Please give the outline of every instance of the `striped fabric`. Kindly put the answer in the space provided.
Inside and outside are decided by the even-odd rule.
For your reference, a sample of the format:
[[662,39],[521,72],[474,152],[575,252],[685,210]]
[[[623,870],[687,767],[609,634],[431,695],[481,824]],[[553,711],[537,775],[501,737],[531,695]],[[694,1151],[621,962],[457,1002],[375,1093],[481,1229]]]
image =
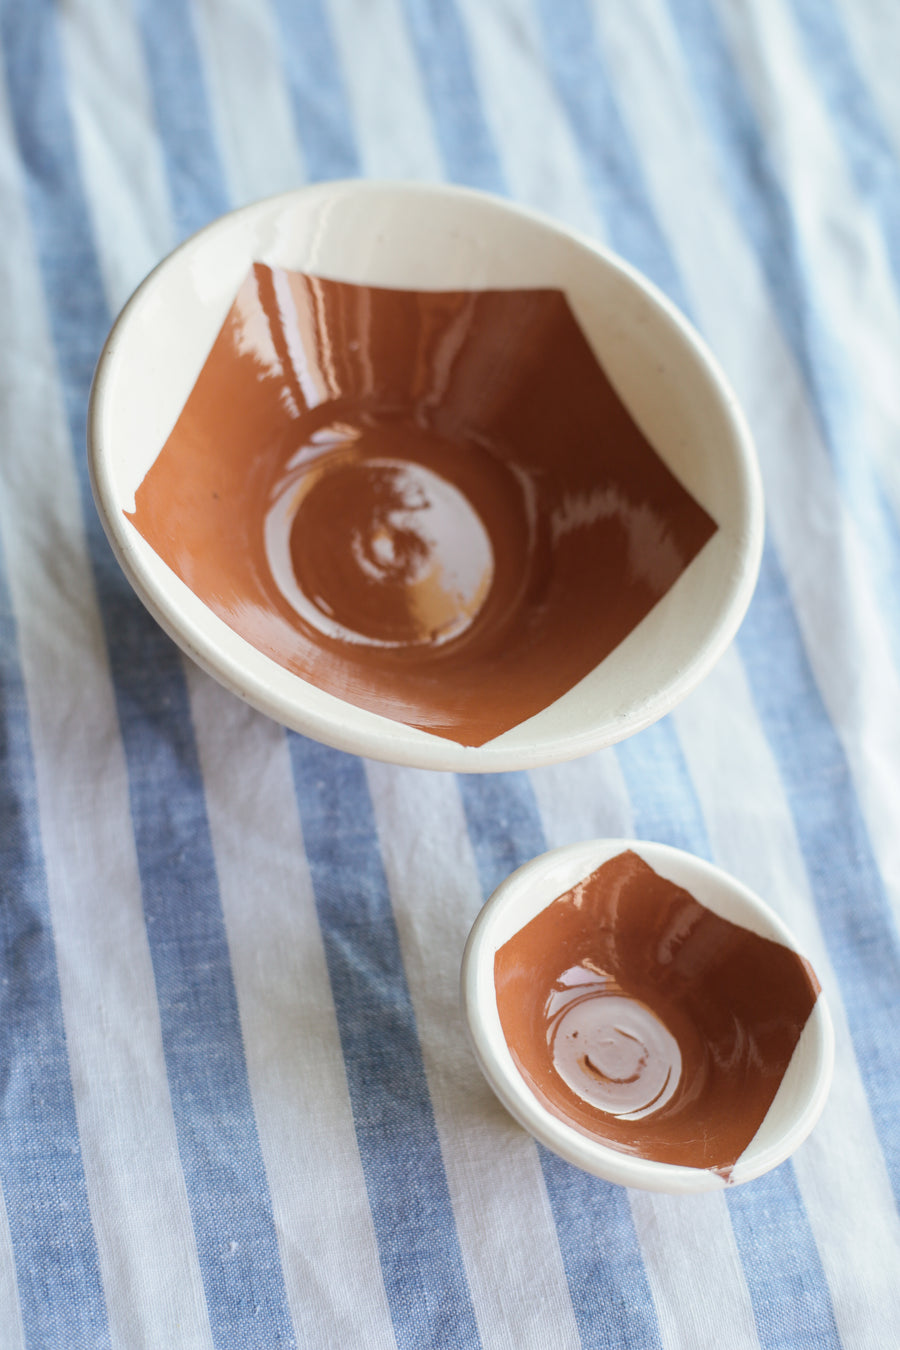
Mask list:
[[[881,0],[0,0],[0,1347],[74,1350],[92,1347],[401,1347],[680,1350],[893,1350],[900,1342],[900,150],[900,11]],[[177,241],[229,207],[312,180],[357,175],[451,180],[505,194],[604,240],[659,284],[701,329],[731,378],[757,439],[767,493],[768,537],[758,590],[736,643],[704,685],[668,719],[614,750],[534,773],[460,778],[364,762],[286,733],[234,699],[182,658],[137,602],[115,566],[92,505],[83,448],[91,369],[113,317],[137,282]],[[769,899],[811,954],[830,1000],[838,1037],[835,1086],[820,1125],[791,1161],[747,1187],[690,1200],[626,1191],[583,1175],[535,1145],[493,1100],[466,1045],[456,999],[463,940],[485,896],[512,867],[547,847],[586,837],[635,833],[709,856]]]

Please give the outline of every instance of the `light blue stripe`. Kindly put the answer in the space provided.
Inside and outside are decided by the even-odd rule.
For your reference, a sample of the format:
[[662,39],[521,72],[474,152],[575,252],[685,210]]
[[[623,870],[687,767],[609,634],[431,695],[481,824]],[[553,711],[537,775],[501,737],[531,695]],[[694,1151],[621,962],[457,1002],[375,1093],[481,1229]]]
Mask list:
[[[62,1014],[55,952],[41,843],[25,693],[18,664],[16,637],[0,547],[0,970],[0,1181],[6,1202],[24,1332],[28,1345],[97,1350],[111,1343],[83,1169]],[[8,52],[14,35],[3,7],[3,40]],[[21,98],[22,88],[12,89],[15,100]]]
[[819,307],[800,232],[787,195],[778,178],[715,14],[706,0],[669,0],[674,28],[681,43],[694,90],[712,136],[722,182],[767,283],[770,299],[782,330],[803,375],[823,440],[829,451],[845,504],[856,522],[888,628],[895,659],[900,664],[900,525],[889,507],[866,435],[867,420],[843,354],[840,337],[829,331]]
[[432,112],[437,139],[450,180],[460,184],[500,192],[506,191],[503,171],[478,98],[466,36],[455,6],[450,0],[403,0],[408,26],[422,73],[425,93]]
[[832,115],[833,125],[863,201],[867,203],[880,223],[895,281],[900,285],[900,167],[873,100],[856,65],[847,33],[832,0],[790,0],[811,68],[823,91]]
[[462,1261],[441,1152],[362,761],[291,734],[289,740],[296,790],[337,1017],[350,1097],[389,1306],[399,1347],[460,1348],[481,1345]]
[[[573,1307],[583,1346],[617,1350],[651,1350],[661,1344],[656,1315],[625,1189],[583,1173],[540,1146],[541,1165],[554,1218]],[[547,847],[530,780],[525,774],[459,775],[458,782],[483,893],[486,899],[508,873]]]
[[639,837],[658,841],[709,858],[710,852],[705,824],[671,719],[665,718],[636,736],[617,745],[615,751],[631,801],[634,827]]
[[[137,602],[114,563],[93,508],[83,452],[77,456],[83,508],[128,765],[132,809],[173,1112],[213,1334],[219,1345],[269,1346],[293,1342],[270,1202],[255,1126],[183,673],[175,648]],[[37,30],[32,16],[29,40],[40,43],[41,84],[27,80],[15,99],[23,160],[39,171],[29,182],[30,204],[74,446],[84,445],[86,404],[92,365],[108,328],[99,269],[80,183],[55,32],[46,22]]]
[[791,607],[785,581],[771,547],[766,547],[757,594],[738,637],[739,648],[770,747],[776,759],[797,828],[799,840],[828,943],[830,958],[837,974],[857,1059],[897,1200],[900,1204],[900,1074],[895,1050],[900,996],[900,937],[890,915],[883,884],[854,790],[846,757],[821,700]]
[[[732,1225],[753,1307],[761,1345],[769,1350],[825,1350],[840,1347],[831,1298],[818,1250],[798,1188],[792,1164],[788,1162],[771,1173],[743,1187],[726,1193]],[[710,858],[709,842],[701,808],[671,720],[666,719],[616,748],[630,796],[638,835]]]
[[[279,23],[284,49],[284,67],[296,125],[302,146],[307,175],[311,181],[359,176],[361,168],[350,117],[338,55],[325,10],[319,0],[272,0]],[[390,71],[384,71],[385,81],[394,78]]]
[[[830,1293],[825,1282],[820,1255],[808,1225],[793,1166],[790,1162],[727,1194],[734,1233],[751,1296],[761,1346],[774,1350],[840,1350],[842,1343],[836,1326]],[[758,1264],[754,1257],[758,1252],[766,1253],[766,1262]]]
[[157,126],[160,132],[174,207],[176,235],[180,239],[228,209],[219,149],[206,110],[205,79],[189,4],[184,0],[134,0],[135,11],[140,25]]

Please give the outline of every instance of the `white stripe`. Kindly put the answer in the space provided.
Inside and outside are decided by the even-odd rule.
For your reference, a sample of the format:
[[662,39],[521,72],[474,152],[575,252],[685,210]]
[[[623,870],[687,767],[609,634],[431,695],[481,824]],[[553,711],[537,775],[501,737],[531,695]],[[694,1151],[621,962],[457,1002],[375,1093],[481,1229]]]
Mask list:
[[539,28],[531,5],[517,0],[497,0],[488,6],[481,0],[457,0],[460,13],[467,29],[482,107],[493,138],[502,155],[504,170],[514,200],[550,213],[567,225],[593,235],[598,229],[597,217],[578,164],[578,153],[566,118],[550,81],[542,55]]
[[[700,123],[667,13],[658,0],[636,0],[627,13],[616,7],[594,6],[609,55],[607,64],[636,145],[657,213],[706,335],[732,382],[754,432],[766,483],[768,524],[777,546],[816,681],[847,756],[884,879],[900,915],[900,836],[895,821],[896,766],[900,761],[900,685],[856,532],[839,497],[831,464],[816,427],[800,374],[782,335],[758,267],[722,193],[705,130]],[[715,229],[697,229],[700,220],[715,221]],[[668,110],[665,118],[656,115],[660,99]]]
[[847,1350],[893,1345],[900,1319],[900,1221],[855,1057],[836,979],[823,940],[790,813],[774,760],[763,733],[739,662],[734,652],[728,654],[700,689],[675,712],[678,733],[703,811],[715,860],[754,889],[785,919],[812,961],[828,998],[836,1033],[835,1081],[828,1105],[812,1135],[794,1158],[795,1172],[832,1295],[839,1332]]
[[530,775],[549,848],[593,837],[631,837],[633,833],[632,813],[617,756],[612,748],[567,764],[553,765],[531,771]]
[[[103,203],[103,209],[95,214],[95,228],[107,296],[118,296],[120,304],[159,260],[164,247],[154,223],[169,213],[169,200],[161,152],[155,140],[146,134],[152,113],[145,68],[130,8],[112,0],[72,0],[58,9],[63,58],[66,69],[69,106],[80,150],[80,166],[89,198]],[[115,247],[114,240],[128,239],[128,248]]]
[[723,1192],[685,1197],[632,1192],[630,1197],[635,1226],[643,1249],[650,1283],[659,1318],[661,1341],[666,1350],[732,1350],[760,1346],[754,1316]]
[[[632,1214],[658,1316],[661,1341],[666,1350],[720,1350],[723,1325],[728,1327],[728,1350],[758,1350],[759,1343],[752,1306],[723,1192],[686,1199],[629,1191]],[[548,845],[553,847],[593,837],[633,836],[633,819],[624,781],[614,751],[605,751],[571,765],[566,773],[555,767],[533,770],[530,776],[543,821]]]
[[346,93],[365,174],[392,179],[440,179],[444,172],[418,70],[398,0],[382,0],[375,6],[368,0],[330,0],[329,7],[335,39],[345,77]]
[[25,1343],[12,1243],[4,1197],[0,1190],[0,1332],[3,1338],[4,1350],[24,1350]]
[[483,900],[457,788],[451,776],[366,763],[377,827],[463,1258],[484,1349],[545,1350],[551,1327],[554,1350],[580,1346],[553,1219],[534,1142],[504,1112],[484,1081],[465,1038],[459,1004],[459,966],[465,939]]
[[893,145],[895,154],[900,157],[900,81],[897,76],[900,41],[898,34],[898,13],[895,0],[832,0],[850,40],[852,57],[855,61],[874,101],[889,140]]
[[0,306],[6,389],[0,401],[0,441],[4,446],[3,469],[13,480],[0,495],[0,520],[29,708],[40,820],[64,1021],[84,1168],[113,1342],[126,1347],[148,1344],[208,1347],[211,1339],[171,1109],[130,814],[127,777],[113,692],[82,526],[79,494],[29,227],[25,215],[5,97],[0,112],[0,163],[6,256],[11,261]]
[[820,95],[812,83],[794,25],[781,0],[760,0],[751,8],[719,0],[733,56],[752,101],[770,155],[800,231],[809,280],[815,284],[817,305],[840,363],[845,387],[854,391],[853,453],[856,459],[871,458],[890,495],[896,516],[900,518],[900,460],[897,455],[896,430],[900,422],[900,379],[896,378],[900,343],[900,323],[896,287],[880,226],[857,192]]
[[304,177],[303,161],[295,129],[276,24],[268,0],[192,0],[212,114],[232,205],[237,206],[302,185]]
[[335,1013],[302,836],[285,733],[185,661],[232,968],[238,1000],[251,1093],[272,1203],[287,1292],[299,1345],[328,1350],[337,1344],[392,1348],[395,1343],[355,1133]]

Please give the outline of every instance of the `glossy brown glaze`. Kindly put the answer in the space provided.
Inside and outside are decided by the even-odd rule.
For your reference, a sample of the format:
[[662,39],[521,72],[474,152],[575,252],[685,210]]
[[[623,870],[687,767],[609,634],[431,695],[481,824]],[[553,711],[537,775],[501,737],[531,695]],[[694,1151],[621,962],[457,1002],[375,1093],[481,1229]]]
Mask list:
[[560,896],[498,950],[495,959],[495,985],[500,1022],[515,1063],[537,1097],[554,1114],[615,1149],[658,1161],[720,1171],[726,1177],[757,1131],[774,1099],[820,989],[811,966],[790,949],[722,919],[629,851],[609,860],[573,889]]
[[665,594],[717,527],[651,449],[600,368],[560,291],[415,292],[351,285],[255,265],[239,293],[166,444],[138,489],[132,521],[149,544],[197,595],[241,636],[288,669],[348,702],[467,745],[481,745],[548,706],[603,660]]

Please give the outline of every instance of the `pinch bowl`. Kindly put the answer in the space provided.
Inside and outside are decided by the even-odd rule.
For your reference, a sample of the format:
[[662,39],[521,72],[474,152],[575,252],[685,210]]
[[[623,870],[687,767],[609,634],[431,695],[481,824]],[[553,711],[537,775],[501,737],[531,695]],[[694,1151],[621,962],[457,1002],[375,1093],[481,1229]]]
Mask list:
[[[727,1168],[679,1164],[641,1155],[641,1132],[654,1122],[654,1106],[641,1120],[637,1112],[630,1127],[639,1146],[626,1152],[603,1141],[604,1120],[590,1134],[574,1127],[563,1111],[549,1109],[517,1063],[506,1037],[498,1001],[498,952],[560,897],[608,862],[630,852],[667,882],[686,891],[709,912],[763,939],[763,961],[768,960],[771,943],[778,944],[777,957],[799,952],[794,938],[774,911],[735,878],[691,854],[661,844],[635,840],[601,839],[561,847],[531,860],[509,876],[490,897],[472,927],[460,969],[462,1010],[476,1058],[490,1086],[511,1115],[543,1145],[570,1163],[594,1175],[625,1186],[675,1194],[700,1193],[750,1181],[780,1164],[802,1144],[821,1114],[830,1087],[834,1057],[834,1034],[827,1006],[808,961],[801,963],[812,1003],[776,1092],[749,1142]],[[763,980],[766,993],[758,1017],[763,1039],[774,1019],[784,1015],[779,979]],[[748,1099],[746,1084],[737,1078],[717,1104],[718,1120],[739,1119]],[[712,1137],[716,1125],[701,1116],[689,1120],[688,1138]],[[648,929],[643,952],[657,943],[670,943],[675,924],[654,934]],[[742,1033],[729,1030],[722,1044],[740,1048]],[[754,1051],[743,1051],[753,1071]],[[688,1113],[694,1110],[689,1089],[686,1096]],[[526,981],[533,977],[528,969],[520,973]],[[708,986],[699,986],[701,1002]]]
[[[505,771],[575,758],[637,732],[666,713],[697,685],[728,646],[747,608],[759,568],[764,528],[760,478],[748,428],[721,370],[693,328],[646,278],[602,246],[527,210],[479,192],[437,185],[352,181],[312,185],[248,206],[217,220],[183,243],[146,278],[117,319],[98,362],[89,410],[88,453],[96,505],[117,559],[141,600],[182,650],[225,686],[276,721],[339,749],[399,764],[463,772]],[[481,656],[467,664],[465,640],[451,628],[445,645],[419,668],[417,652],[396,652],[397,642],[339,643],[340,624],[314,638],[305,610],[294,618],[312,665],[258,635],[293,623],[283,601],[226,606],[235,584],[229,572],[248,552],[239,534],[216,540],[211,514],[190,537],[178,500],[216,500],[217,432],[191,423],[209,481],[154,500],[155,527],[170,551],[150,542],[138,509],[165,451],[172,474],[180,467],[170,445],[252,269],[280,269],[285,286],[335,289],[356,327],[347,349],[373,342],[366,356],[378,379],[379,339],[365,336],[363,292],[423,293],[435,313],[447,297],[473,293],[475,362],[465,379],[473,402],[438,420],[483,441],[481,425],[527,323],[478,346],[479,312],[516,314],[514,294],[564,312],[569,342],[580,344],[624,406],[654,462],[713,528],[605,649],[594,640],[606,605],[620,606],[623,570],[595,574],[589,553],[573,554],[563,570],[556,538],[574,539],[628,492],[613,478],[542,506],[543,485],[553,480],[555,454],[567,455],[575,380],[552,341],[530,358],[536,375],[521,384],[529,412],[518,420],[546,428],[538,469],[524,465],[507,417],[503,451],[490,470],[522,496],[515,511],[549,558],[541,584],[528,581],[528,561],[507,566],[507,591],[528,596],[524,617],[502,613],[487,582],[476,594]],[[679,549],[665,520],[645,521],[637,508],[635,530],[656,552],[644,569],[648,576]],[[319,524],[316,563],[325,579],[345,566],[349,546],[336,535],[330,560],[327,524]],[[336,376],[340,416],[363,395]],[[280,445],[291,438],[292,398],[282,390]],[[530,700],[512,697],[534,667],[543,683]],[[363,369],[338,349],[328,333],[333,369]],[[314,486],[303,499],[309,522],[327,494]],[[286,346],[316,322],[314,297]],[[453,482],[437,489],[452,506],[460,496]],[[520,656],[514,633],[526,634],[531,650]],[[383,480],[405,472],[376,461]],[[421,407],[409,403],[408,425],[421,421]],[[238,481],[229,509],[238,510],[243,486]],[[206,592],[191,581],[205,568]],[[228,426],[227,388],[219,411]]]

